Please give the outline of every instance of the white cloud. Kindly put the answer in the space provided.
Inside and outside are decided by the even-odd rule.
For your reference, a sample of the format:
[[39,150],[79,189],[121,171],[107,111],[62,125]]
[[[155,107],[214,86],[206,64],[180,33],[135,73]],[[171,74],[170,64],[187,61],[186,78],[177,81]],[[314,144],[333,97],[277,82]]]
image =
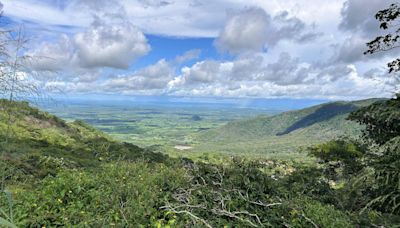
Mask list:
[[271,35],[272,29],[271,19],[269,15],[262,9],[258,8],[252,8],[241,12],[237,14],[231,15],[225,25],[216,41],[216,44],[219,49],[229,51],[233,53],[239,53],[245,51],[262,51],[267,40],[269,35]]
[[192,60],[197,59],[199,58],[201,54],[201,50],[199,49],[194,49],[187,51],[183,54],[175,58],[175,62],[179,64]]
[[312,5],[308,0],[287,0],[283,2],[277,1],[253,0],[246,1],[230,0],[201,0],[174,1],[124,0],[76,0],[54,1],[22,0],[17,1],[13,0],[2,0],[5,6],[5,15],[27,21],[33,21],[46,27],[64,25],[62,26],[89,27],[93,20],[93,15],[104,17],[120,17],[124,18],[132,23],[147,34],[153,34],[173,36],[196,37],[217,37],[221,27],[224,25],[227,11],[240,11],[247,7],[254,7],[261,8],[271,15],[275,15],[283,11],[287,11],[292,15],[296,16],[303,21],[310,24],[317,20],[325,23],[326,20],[330,20],[336,16],[332,11],[342,4],[344,0],[334,0],[330,1],[322,0],[315,0]]
[[59,38],[55,41],[44,41],[35,48],[27,53],[33,57],[32,64],[33,69],[39,71],[66,71],[89,75],[83,71],[91,72],[94,69],[107,67],[111,68],[126,69],[137,59],[147,54],[151,49],[144,34],[138,29],[128,22],[124,22],[109,24],[99,21],[95,21],[92,26],[83,31],[78,33],[71,37],[65,34],[61,34]]
[[50,42],[42,42],[36,49],[28,51],[27,54],[33,57],[31,62],[33,69],[40,71],[56,71],[65,69],[70,67],[70,63],[72,58],[74,48],[69,37],[63,33],[58,40],[54,43]]
[[360,32],[368,36],[374,36],[379,30],[379,24],[376,20],[374,16],[378,11],[388,7],[394,1],[390,0],[368,0],[368,3],[364,0],[347,0],[343,5],[342,12],[341,10],[342,19],[340,23],[340,28],[347,31],[356,32]]
[[268,63],[264,55],[249,56],[232,61],[220,61],[210,60],[200,61],[189,67],[183,67],[180,74],[176,75],[174,67],[171,63],[163,59],[159,60],[156,64],[146,67],[131,74],[121,75],[98,82],[89,81],[50,82],[49,85],[56,85],[60,88],[65,88],[67,92],[80,93],[125,94],[162,94],[184,96],[212,96],[235,97],[286,97],[309,98],[350,99],[357,99],[380,96],[391,96],[393,82],[382,76],[383,72],[378,70],[362,73],[354,64],[335,64],[328,66],[301,62],[299,58],[292,57],[287,53],[281,53],[280,58],[275,61]]
[[175,95],[198,96],[259,97],[303,97],[314,98],[319,97],[337,99],[359,98],[378,96],[389,96],[391,91],[386,89],[391,82],[387,81],[383,83],[372,78],[369,78],[360,73],[356,65],[339,63],[330,65],[312,64],[303,62],[298,58],[293,57],[287,53],[281,53],[278,59],[268,63],[268,54],[248,56],[231,61],[222,61],[208,60],[198,62],[192,66],[183,68],[181,73],[168,83],[168,92]]
[[224,63],[221,63],[217,61],[211,60],[207,60],[209,61],[202,61],[195,64],[191,67],[184,67],[182,70],[182,76],[186,84],[211,83],[223,79],[224,75],[224,73],[229,73],[229,69],[228,72],[224,72]]
[[109,79],[100,84],[101,90],[109,92],[113,92],[132,93],[143,90],[161,90],[165,89],[168,84],[173,78],[174,74],[174,69],[166,60],[162,59],[155,64],[147,67],[141,70],[128,75],[121,75],[117,77]]
[[342,5],[340,23],[338,27],[342,32],[342,36],[345,40],[341,40],[341,43],[336,44],[337,48],[332,61],[347,63],[354,63],[364,61],[373,61],[377,59],[383,60],[386,56],[397,57],[400,52],[400,50],[394,50],[384,53],[378,53],[366,56],[363,53],[368,49],[366,43],[372,40],[377,36],[386,33],[380,27],[379,21],[375,18],[375,14],[380,10],[387,8],[394,1],[388,0],[370,0],[367,5],[366,2],[362,0],[348,0]]
[[215,43],[218,48],[223,51],[228,51],[235,54],[239,54],[245,52],[262,52],[266,47],[270,48],[276,45],[280,41],[286,39],[302,43],[313,40],[321,34],[310,31],[307,31],[307,25],[297,17],[291,17],[287,11],[281,12],[274,17],[272,17],[264,10],[260,8],[248,8],[248,9],[235,13],[230,14],[226,23],[220,33],[218,38]]
[[267,63],[264,55],[258,54],[239,58],[233,61],[225,61],[223,62],[212,60],[201,61],[196,63],[190,67],[184,67],[180,76],[181,80],[176,80],[176,82],[190,86],[201,84],[226,83],[231,85],[235,82],[268,82],[279,85],[286,85],[306,82],[314,70],[307,64],[303,63],[302,64],[298,58],[293,58],[287,53],[282,53],[276,62]]
[[[33,55],[52,58],[39,58],[33,65],[38,70],[58,70],[63,71],[60,81],[50,82],[65,87],[68,91],[135,94],[166,94],[198,96],[251,96],[274,97],[284,96],[307,97],[362,97],[388,95],[380,90],[392,82],[375,80],[388,76],[379,71],[370,69],[380,69],[391,57],[386,54],[365,57],[362,53],[366,49],[365,42],[373,38],[380,31],[373,15],[388,4],[390,0],[370,0],[367,5],[365,0],[314,0],[292,0],[280,1],[250,0],[246,1],[230,0],[195,0],[181,1],[167,0],[163,1],[147,0],[71,0],[67,1],[3,0],[5,15],[17,20],[25,20],[36,24],[40,35],[62,30],[66,33],[56,42],[47,39],[31,52]],[[217,56],[209,55],[211,46],[202,50],[191,50],[167,61],[162,59],[155,63],[149,62],[149,66],[137,70],[131,64],[151,51],[144,33],[178,37],[209,37],[216,38],[215,45],[219,50],[234,54],[230,60],[223,60],[225,55]]]
[[95,21],[90,28],[89,28],[84,32],[79,33],[74,36],[74,40],[76,47],[76,54],[79,60],[79,64],[83,67],[103,67],[126,68],[136,59],[145,55],[150,51],[150,47],[147,42],[147,39],[141,31],[128,22],[125,22],[117,24],[109,24],[99,21]]
[[333,58],[332,61],[336,62],[349,63],[353,63],[361,60],[366,59],[363,53],[367,50],[366,44],[368,40],[357,35],[352,35],[352,36],[346,39],[336,50]]

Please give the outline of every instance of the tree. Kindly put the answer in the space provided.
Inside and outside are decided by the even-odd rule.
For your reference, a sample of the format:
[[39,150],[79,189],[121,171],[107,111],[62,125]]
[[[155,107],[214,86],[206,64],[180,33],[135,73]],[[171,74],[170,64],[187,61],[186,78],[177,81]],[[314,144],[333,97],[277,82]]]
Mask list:
[[[373,54],[378,52],[387,51],[400,47],[400,5],[396,3],[390,5],[389,8],[378,11],[375,17],[380,23],[380,28],[389,32],[385,35],[379,36],[373,40],[367,43],[368,49],[364,54]],[[400,72],[400,57],[387,64],[390,73]]]
[[[372,190],[373,199],[367,205],[367,207],[373,207],[389,213],[400,214],[400,204],[398,203],[400,198],[400,101],[400,94],[397,94],[395,98],[389,100],[377,102],[367,107],[362,108],[350,114],[349,119],[357,122],[365,126],[363,138],[369,147],[364,159],[368,168],[373,170],[373,175],[372,179],[374,183]],[[380,52],[389,51],[400,47],[400,3],[390,4],[389,8],[378,11],[375,17],[380,23],[380,28],[389,32],[385,35],[379,36],[367,43],[368,50],[363,54],[372,54]],[[395,74],[400,72],[400,58],[397,58],[387,64],[389,73]]]
[[369,106],[360,109],[350,114],[349,119],[357,122],[365,126],[363,138],[369,146],[369,150],[365,155],[364,160],[367,162],[368,168],[372,168],[374,172],[373,178],[375,185],[373,195],[373,200],[367,205],[391,213],[400,214],[400,205],[397,200],[400,199],[400,110],[400,96],[396,98],[384,101],[377,102]]
[[32,96],[35,97],[39,95],[39,89],[35,82],[34,77],[35,73],[30,68],[30,61],[32,61],[32,57],[26,54],[28,41],[25,37],[23,27],[17,28],[19,29],[8,31],[4,31],[1,33],[0,56],[0,94],[11,102],[15,100],[26,99]]

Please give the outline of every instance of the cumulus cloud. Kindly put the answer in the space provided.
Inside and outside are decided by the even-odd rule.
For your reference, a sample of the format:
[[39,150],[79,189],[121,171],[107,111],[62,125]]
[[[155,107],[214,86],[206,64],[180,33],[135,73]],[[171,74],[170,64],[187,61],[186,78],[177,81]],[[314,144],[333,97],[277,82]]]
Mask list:
[[143,56],[150,51],[150,47],[147,42],[147,39],[141,31],[128,22],[125,22],[117,24],[109,24],[99,21],[95,21],[90,28],[89,28],[84,32],[79,33],[74,36],[74,42],[76,46],[76,54],[79,59],[79,64],[83,67],[103,67],[124,68],[128,68],[131,63],[138,58]]
[[230,84],[238,82],[268,82],[279,85],[288,85],[306,82],[309,78],[314,69],[307,64],[301,62],[298,58],[294,58],[287,53],[282,53],[276,62],[267,63],[262,55],[255,55],[239,58],[233,61],[223,61],[207,60],[198,62],[190,67],[185,67],[182,69],[182,73],[174,83],[179,84],[191,85],[220,83],[225,84]]
[[223,51],[227,51],[235,54],[252,51],[255,52],[263,51],[264,48],[275,46],[279,41],[287,39],[299,42],[305,42],[313,40],[321,34],[310,31],[306,31],[307,27],[305,23],[296,17],[290,17],[288,12],[284,11],[272,18],[267,12],[260,8],[250,8],[239,12],[230,14],[227,21],[215,43],[218,48]]
[[263,73],[264,60],[262,56],[258,55],[254,55],[250,56],[244,57],[239,58],[232,62],[228,62],[224,64],[231,67],[229,67],[229,73],[228,78],[232,81],[255,80],[260,77]]
[[337,63],[329,65],[303,62],[300,58],[291,56],[289,53],[283,52],[279,56],[275,61],[271,61],[267,56],[269,54],[260,54],[241,57],[232,61],[222,61],[208,60],[200,61],[189,67],[185,67],[181,70],[181,74],[176,76],[168,84],[168,94],[187,96],[201,96],[254,97],[320,97],[336,99],[352,98],[357,99],[365,97],[376,96],[376,94],[385,95],[389,95],[391,91],[386,90],[389,81],[382,82],[375,79],[367,77],[368,73],[362,74],[355,65],[343,63]]
[[110,92],[115,92],[132,93],[136,91],[145,90],[160,90],[165,89],[169,81],[173,79],[174,73],[174,69],[165,59],[161,59],[155,64],[147,67],[132,74],[126,75],[121,75],[117,77],[109,79],[102,83],[101,83],[100,87],[105,91]]
[[266,42],[268,38],[269,31],[271,31],[271,19],[269,15],[262,9],[258,8],[252,8],[230,16],[216,41],[216,46],[222,50],[226,50],[230,51],[234,53],[245,51],[259,51],[263,49]]
[[390,95],[390,91],[384,90],[380,84],[374,80],[362,78],[353,66],[349,66],[347,75],[343,75],[334,82],[324,83],[321,81],[313,83],[304,83],[285,85],[278,84],[268,81],[250,81],[238,83],[224,83],[202,84],[198,86],[190,88],[178,88],[171,90],[171,94],[183,96],[213,96],[236,97],[282,97],[317,98],[340,99],[358,99],[366,97],[371,97],[379,94],[387,96]]
[[57,42],[51,43],[53,42],[42,42],[36,49],[28,51],[27,55],[32,56],[31,66],[34,70],[41,71],[56,71],[65,69],[70,67],[70,63],[72,58],[74,48],[72,43],[70,39],[67,35],[63,34],[59,38]]
[[268,64],[265,69],[261,79],[267,80],[279,85],[283,85],[296,84],[302,83],[308,76],[309,70],[306,66],[301,66],[299,58],[294,58],[289,55],[291,54],[284,52],[286,53],[281,53],[277,62]]
[[342,19],[340,23],[339,28],[346,31],[355,32],[361,32],[366,35],[370,36],[376,34],[379,29],[379,24],[376,20],[374,16],[378,11],[388,7],[394,1],[388,0],[368,0],[368,3],[364,0],[347,0],[343,5],[341,12]]
[[138,0],[138,2],[142,4],[146,7],[146,6],[149,7],[149,6],[152,7],[159,7],[166,6],[174,3],[172,1],[160,0]]
[[71,8],[74,10],[82,9],[82,7],[87,11],[95,11],[99,12],[104,11],[106,8],[108,12],[118,10],[122,8],[122,6],[118,0],[71,0],[69,1],[63,1],[65,5],[64,4],[62,8]]
[[257,55],[244,57],[231,61],[202,60],[189,67],[183,67],[180,73],[176,75],[176,70],[171,62],[161,59],[155,64],[129,74],[121,74],[101,81],[94,82],[90,80],[86,81],[76,81],[50,82],[49,85],[56,85],[62,88],[66,88],[66,92],[83,93],[91,92],[121,94],[163,94],[185,96],[213,96],[236,97],[289,97],[347,99],[357,99],[379,95],[389,96],[392,91],[387,89],[391,82],[387,80],[376,80],[377,75],[384,78],[381,71],[377,70],[360,73],[356,66],[351,64],[333,64],[329,66],[305,63],[287,53],[281,53],[278,59],[269,63],[265,55]]
[[[310,6],[309,1],[301,0],[288,0],[283,4],[278,4],[273,1],[257,0],[248,1],[226,0],[221,1],[209,0],[188,0],[184,1],[164,0],[134,0],[130,1],[122,0],[68,0],[63,1],[11,0],[2,0],[6,10],[5,14],[24,21],[35,21],[48,28],[61,25],[68,27],[86,27],[90,25],[92,21],[92,15],[116,17],[123,17],[133,23],[147,34],[155,34],[173,36],[196,37],[211,37],[215,38],[224,22],[226,9],[239,11],[246,7],[259,7],[270,13],[285,10],[292,12],[298,11],[299,12],[304,11],[302,17],[307,19],[319,15],[327,16],[320,9],[331,9],[333,4],[337,5],[337,2],[322,0],[318,0]],[[310,13],[305,11],[311,8],[314,10]],[[323,20],[326,18],[318,18]]]
[[[58,81],[48,82],[49,86],[56,85],[68,92],[92,93],[157,94],[201,96],[302,97],[311,97],[340,98],[378,96],[384,95],[379,89],[390,82],[379,80],[389,76],[377,70],[387,61],[387,55],[376,55],[367,58],[361,54],[365,49],[365,42],[375,37],[379,30],[378,25],[373,16],[379,9],[385,8],[390,1],[380,0],[363,1],[359,0],[342,0],[334,1],[316,0],[312,2],[305,0],[287,0],[284,5],[273,1],[258,0],[246,1],[226,0],[222,1],[206,0],[173,1],[137,0],[132,1],[116,0],[78,0],[62,1],[5,0],[6,16],[30,22],[45,32],[46,36],[49,32],[62,31],[68,35],[61,35],[58,41],[47,39],[31,52],[33,55],[51,58],[40,58],[32,65],[38,70],[60,70],[62,74]],[[215,39],[215,46],[219,51],[234,54],[224,60],[225,55],[215,56],[207,46],[203,53],[195,48],[174,58],[164,59],[154,62],[152,56],[139,63],[151,64],[146,67],[137,69],[131,64],[150,52],[150,46],[144,34],[148,34],[178,37],[184,39],[188,37],[207,37]]]
[[215,82],[218,78],[221,78],[222,73],[223,69],[223,65],[218,62],[218,61],[209,60],[207,61],[202,61],[195,64],[191,67],[184,67],[182,70],[183,76],[182,76],[187,84],[206,83],[211,83]]
[[395,51],[388,53],[378,53],[367,57],[363,54],[367,49],[366,43],[372,40],[377,36],[382,34],[382,31],[379,26],[379,22],[375,18],[375,14],[380,10],[387,8],[393,2],[389,0],[370,0],[367,5],[366,2],[362,0],[348,0],[342,4],[341,17],[339,25],[340,31],[349,32],[341,35],[346,38],[340,43],[336,44],[335,52],[331,61],[342,63],[353,63],[361,61],[368,61],[382,58],[388,55],[394,56],[398,55],[399,51]]
[[51,40],[43,42],[34,49],[26,53],[33,57],[32,68],[38,71],[57,71],[61,70],[68,71],[75,71],[75,73],[84,73],[83,67],[89,72],[96,68],[102,68],[107,67],[111,68],[124,69],[128,68],[134,61],[148,53],[151,49],[144,34],[138,29],[128,22],[123,22],[110,24],[100,21],[95,21],[92,26],[81,32],[76,33],[73,37],[62,33],[56,41]]
[[199,49],[194,49],[187,51],[183,54],[175,58],[175,62],[179,64],[192,60],[197,59],[199,58],[201,54],[201,50]]
[[148,66],[140,70],[127,74],[116,75],[99,81],[90,77],[95,73],[87,75],[87,81],[81,78],[86,75],[80,75],[78,80],[62,81],[51,81],[45,83],[45,87],[50,90],[54,88],[65,92],[76,93],[91,93],[114,94],[141,94],[146,95],[159,94],[163,92],[167,86],[167,84],[174,78],[174,69],[172,65],[163,58],[156,63]]
[[338,47],[336,50],[333,59],[331,60],[335,62],[346,63],[352,63],[365,59],[365,57],[363,53],[366,51],[366,44],[368,40],[357,35],[352,35],[352,36],[346,39],[345,39],[343,43],[339,45],[337,45]]
[[310,29],[302,20],[297,17],[291,17],[288,11],[283,11],[273,18],[274,23],[276,27],[274,33],[270,35],[269,40],[269,44],[275,44],[283,39],[287,39],[296,41],[302,43],[312,41],[322,34],[312,30],[315,25],[312,25]]

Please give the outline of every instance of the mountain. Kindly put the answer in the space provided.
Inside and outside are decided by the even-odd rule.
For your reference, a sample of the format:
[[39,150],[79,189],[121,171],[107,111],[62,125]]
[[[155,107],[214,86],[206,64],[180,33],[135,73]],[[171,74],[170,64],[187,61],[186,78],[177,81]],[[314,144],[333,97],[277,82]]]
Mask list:
[[[105,134],[80,121],[67,122],[55,116],[31,107],[25,102],[12,102],[0,100],[0,227],[213,227],[227,226],[232,227],[310,227],[310,220],[315,227],[363,227],[372,224],[383,227],[391,227],[400,221],[394,214],[383,214],[379,211],[368,212],[378,215],[370,218],[351,205],[355,202],[369,203],[370,199],[361,194],[352,194],[365,189],[354,189],[349,193],[341,188],[331,188],[329,176],[315,163],[294,163],[285,160],[251,159],[225,156],[218,163],[195,161],[185,158],[174,159],[161,154],[145,150],[131,144],[115,141]],[[231,144],[241,142],[246,143],[245,153],[257,141],[262,131],[272,137],[284,139],[303,130],[328,123],[363,105],[363,102],[355,103],[337,103],[319,106],[310,109],[287,113],[272,117],[261,117],[251,120],[235,122],[215,131],[232,131],[229,137],[244,137]],[[254,127],[246,130],[251,136],[242,135],[238,128],[245,124]],[[274,124],[284,120],[279,126],[269,130],[255,128]],[[234,140],[226,136],[225,140]]]
[[380,99],[369,99],[365,100],[346,102],[332,102],[323,104],[300,110],[286,112],[272,116],[259,116],[255,118],[230,122],[222,127],[204,132],[196,137],[197,143],[194,147],[196,151],[208,152],[246,153],[251,154],[278,154],[283,155],[289,152],[297,152],[299,147],[304,147],[342,136],[354,137],[359,135],[361,128],[357,123],[347,120],[346,119],[349,113],[363,107],[378,101]]
[[[150,152],[131,144],[122,142],[115,141],[111,137],[81,121],[67,122],[53,115],[30,106],[27,102],[10,102],[6,100],[0,100],[0,153],[11,166],[17,165],[25,173],[35,175],[44,176],[53,173],[58,165],[72,168],[89,167],[97,166],[101,163],[118,160],[128,160],[133,161],[138,159],[152,161],[159,161],[166,157],[161,154]],[[44,167],[49,164],[51,167]]]

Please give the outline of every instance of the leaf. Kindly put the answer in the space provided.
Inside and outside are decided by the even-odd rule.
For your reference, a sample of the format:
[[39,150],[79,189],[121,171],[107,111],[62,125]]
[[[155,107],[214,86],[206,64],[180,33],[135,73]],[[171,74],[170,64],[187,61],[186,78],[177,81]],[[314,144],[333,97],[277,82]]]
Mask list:
[[5,211],[0,208],[0,213],[3,214],[4,217],[8,219],[9,219],[9,215],[8,217],[7,213],[3,212]]
[[0,226],[4,226],[8,228],[17,228],[17,226],[2,218],[0,218]]
[[13,221],[13,213],[12,209],[13,207],[12,194],[9,190],[5,190],[3,191],[6,195],[10,211],[10,216],[9,216],[11,221]]

